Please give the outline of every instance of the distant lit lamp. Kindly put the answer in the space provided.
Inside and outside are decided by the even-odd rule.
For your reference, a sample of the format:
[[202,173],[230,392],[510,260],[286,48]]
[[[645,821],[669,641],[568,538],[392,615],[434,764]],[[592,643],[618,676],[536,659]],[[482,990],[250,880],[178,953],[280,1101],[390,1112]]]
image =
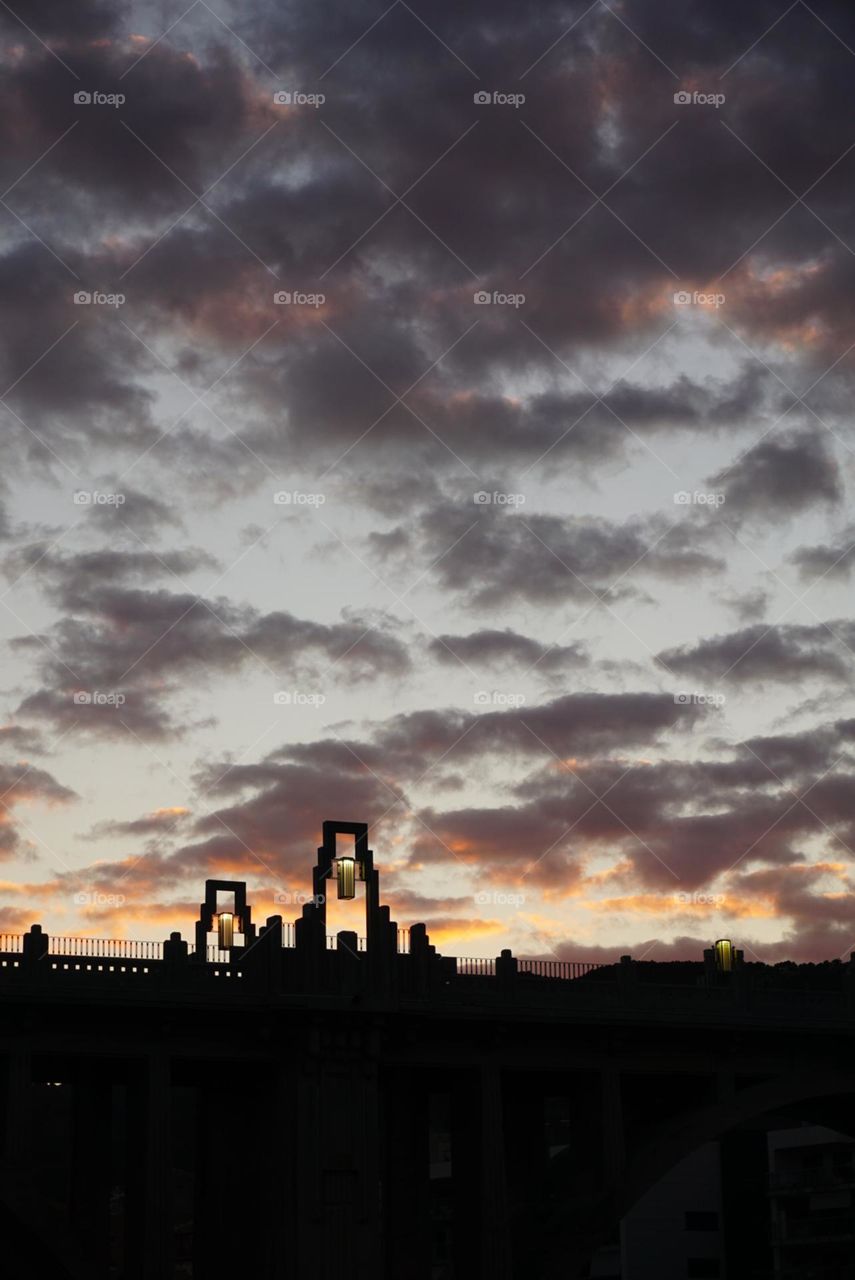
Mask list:
[[723,973],[729,973],[733,970],[734,958],[734,950],[731,940],[721,939],[714,943],[715,962],[717,971]]
[[357,866],[354,858],[345,856],[337,858],[337,898],[351,900],[356,897],[356,884]]
[[218,914],[218,944],[220,950],[226,950],[231,948],[234,944],[234,916],[232,912],[225,911]]

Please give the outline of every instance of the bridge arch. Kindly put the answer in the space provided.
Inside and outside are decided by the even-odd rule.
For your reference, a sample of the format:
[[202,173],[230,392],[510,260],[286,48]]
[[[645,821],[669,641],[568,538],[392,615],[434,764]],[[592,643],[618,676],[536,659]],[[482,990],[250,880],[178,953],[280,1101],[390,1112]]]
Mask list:
[[[560,1280],[583,1275],[590,1256],[612,1236],[619,1221],[656,1183],[685,1158],[702,1146],[745,1124],[799,1105],[807,1107],[825,1100],[846,1098],[855,1109],[855,1071],[823,1070],[816,1072],[793,1072],[738,1091],[728,1098],[680,1116],[662,1127],[653,1141],[644,1144],[629,1158],[619,1182],[603,1186],[582,1232],[578,1222],[556,1223],[545,1256],[544,1280]],[[816,1116],[816,1123],[829,1123],[828,1115]]]
[[741,1090],[728,1099],[701,1109],[665,1127],[655,1141],[642,1147],[628,1166],[618,1194],[618,1203],[621,1216],[628,1211],[647,1190],[680,1161],[706,1142],[712,1141],[742,1124],[797,1104],[808,1104],[817,1099],[848,1096],[855,1099],[855,1072],[828,1071],[821,1073],[793,1073]]

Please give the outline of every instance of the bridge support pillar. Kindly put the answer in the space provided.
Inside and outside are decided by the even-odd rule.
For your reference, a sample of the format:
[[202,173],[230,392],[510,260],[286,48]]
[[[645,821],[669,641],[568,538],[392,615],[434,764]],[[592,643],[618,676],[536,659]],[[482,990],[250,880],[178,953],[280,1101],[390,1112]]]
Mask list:
[[430,1096],[427,1077],[418,1070],[397,1070],[388,1074],[383,1084],[383,1143],[385,1156],[383,1174],[383,1232],[386,1245],[386,1275],[389,1280],[430,1280],[432,1258],[430,1180]]
[[110,1238],[111,1090],[109,1084],[78,1079],[73,1083],[73,1109],[71,1222],[82,1251],[86,1254],[93,1280],[107,1276],[110,1262]]
[[489,1060],[479,1069],[460,1072],[451,1087],[451,1151],[455,1273],[472,1280],[510,1280],[512,1263],[509,1224],[502,1107],[501,1076],[496,1064]]
[[604,1178],[606,1186],[611,1189],[617,1189],[623,1178],[626,1162],[626,1157],[620,1073],[618,1068],[610,1066],[605,1068],[602,1074],[602,1106],[603,1160]]
[[511,1280],[511,1243],[508,1219],[508,1201],[505,1156],[502,1087],[501,1074],[497,1066],[491,1063],[481,1070],[481,1280]]
[[171,1200],[172,1178],[170,1136],[171,1105],[170,1066],[165,1055],[156,1053],[148,1056],[129,1093],[128,1124],[129,1188],[131,1192],[126,1243],[126,1274],[134,1280],[161,1280],[172,1275],[172,1243]]
[[383,1275],[380,1205],[380,1136],[379,1097],[376,1057],[361,1033],[318,1030],[314,1049],[293,1064],[291,1106],[296,1122],[287,1153],[292,1165],[285,1180],[294,1188],[292,1219],[296,1227],[296,1238],[283,1244],[290,1254],[292,1271],[285,1273],[297,1280],[376,1280]]
[[[275,1149],[270,1171],[271,1211],[272,1216],[268,1251],[270,1280],[292,1280],[300,1274],[296,1260],[300,1249],[298,1209],[300,1178],[307,1176],[307,1170],[299,1168],[296,1152],[301,1147],[300,1128],[303,1122],[300,1114],[297,1075],[292,1064],[280,1061],[276,1066],[273,1082],[274,1129],[271,1142]],[[287,1140],[279,1136],[284,1131],[288,1132]]]
[[32,1190],[32,1164],[30,1156],[30,1145],[32,1141],[31,1113],[32,1105],[32,1073],[31,1056],[27,1047],[11,1049],[6,1059],[2,1185],[3,1196],[8,1202],[19,1206],[26,1211],[30,1209]]

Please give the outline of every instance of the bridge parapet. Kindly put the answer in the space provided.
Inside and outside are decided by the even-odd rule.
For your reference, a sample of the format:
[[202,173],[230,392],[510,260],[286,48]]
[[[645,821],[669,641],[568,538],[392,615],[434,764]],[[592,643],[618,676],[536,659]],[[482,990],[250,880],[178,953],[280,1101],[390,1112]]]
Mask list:
[[813,966],[805,966],[805,988],[793,984],[798,974],[777,986],[775,971],[759,964],[748,967],[739,981],[706,982],[700,962],[688,978],[653,972],[670,968],[625,959],[618,965],[560,962],[515,957],[507,949],[496,958],[440,956],[422,928],[412,930],[410,952],[394,950],[395,929],[390,929],[388,954],[379,960],[350,930],[337,935],[334,948],[297,928],[295,947],[282,946],[281,919],[271,916],[250,948],[207,948],[202,958],[177,932],[161,944],[102,947],[122,940],[81,939],[77,949],[38,930],[25,935],[21,947],[0,951],[0,997],[50,999],[72,988],[80,1002],[97,1001],[121,991],[121,1000],[193,1005],[204,992],[204,1001],[247,1002],[270,1001],[322,1007],[361,1006],[367,1010],[418,1008],[477,1013],[515,1020],[542,1014],[563,1018],[612,1019],[686,1025],[767,1025],[851,1030],[855,1022],[851,964],[827,966],[835,984],[810,987]]

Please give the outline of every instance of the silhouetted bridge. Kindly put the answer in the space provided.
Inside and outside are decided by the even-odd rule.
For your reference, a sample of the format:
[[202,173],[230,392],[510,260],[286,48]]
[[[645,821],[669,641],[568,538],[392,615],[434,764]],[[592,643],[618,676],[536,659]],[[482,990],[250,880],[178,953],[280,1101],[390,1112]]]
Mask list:
[[[174,933],[164,944],[46,936],[37,925],[22,937],[0,936],[0,1050],[3,1062],[1,1221],[4,1253],[28,1257],[26,1276],[86,1280],[242,1277],[278,1280],[555,1280],[586,1275],[587,1260],[639,1194],[698,1144],[727,1132],[758,1131],[775,1118],[799,1114],[855,1130],[852,1054],[855,1007],[853,964],[824,966],[824,984],[800,991],[797,974],[778,988],[774,969],[737,963],[731,973],[716,973],[710,951],[698,966],[641,965],[626,957],[613,966],[516,959],[507,950],[494,960],[442,957],[420,924],[402,932],[382,904],[365,824],[325,822],[311,900],[293,927],[274,915],[256,931],[242,882],[208,881],[193,946]],[[326,936],[326,887],[332,876],[346,898],[365,884],[366,932]],[[336,849],[339,834],[354,837],[347,854]],[[661,981],[675,967],[684,981]]]

